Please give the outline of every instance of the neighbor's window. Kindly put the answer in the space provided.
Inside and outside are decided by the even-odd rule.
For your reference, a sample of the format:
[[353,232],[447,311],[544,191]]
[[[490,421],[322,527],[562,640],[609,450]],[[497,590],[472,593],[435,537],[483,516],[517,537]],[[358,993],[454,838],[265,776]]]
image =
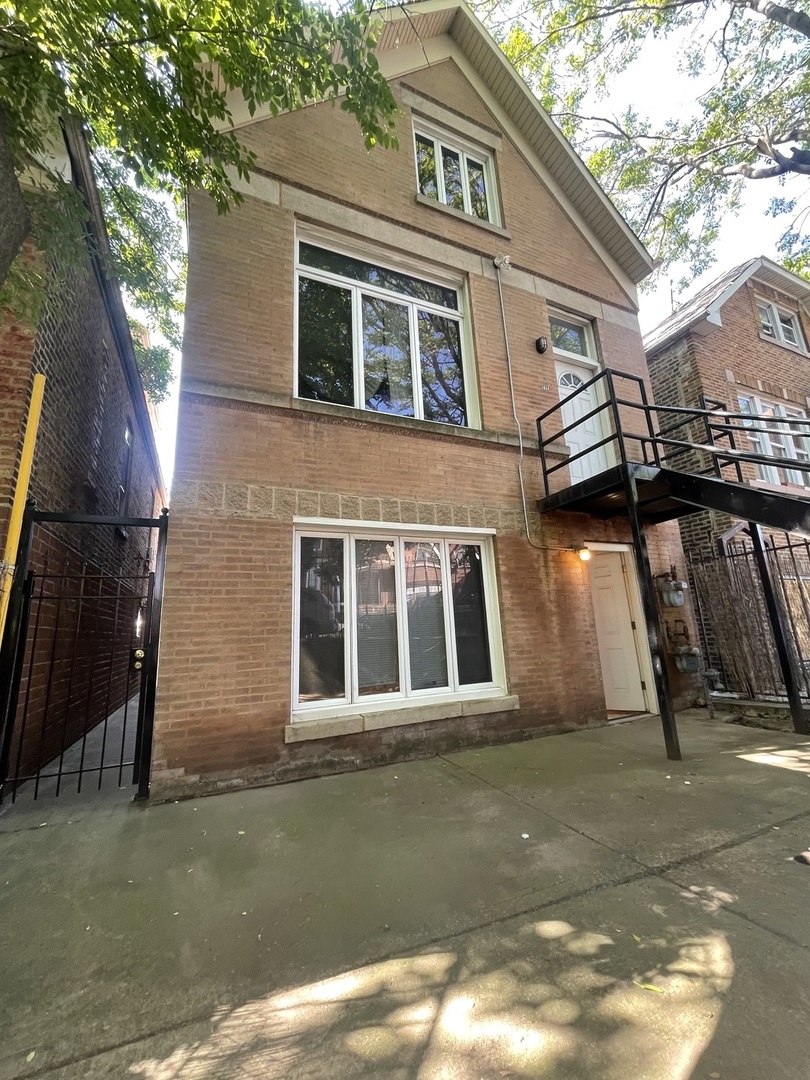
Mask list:
[[488,540],[439,539],[433,536],[346,533],[324,535],[304,534],[297,537],[297,606],[295,636],[298,705],[408,699],[439,693],[444,695],[494,685],[487,574],[490,551]]
[[452,288],[300,241],[298,260],[298,311],[297,392],[299,397],[380,412],[462,426],[468,425],[462,346],[462,318],[459,293]]
[[118,490],[117,511],[118,515],[125,515],[127,511],[131,469],[132,449],[132,427],[128,421],[124,431],[120,478]]
[[430,129],[418,127],[414,129],[418,188],[421,194],[479,219],[497,224],[494,194],[494,176],[491,156],[482,150],[462,145],[452,136],[447,142],[444,136]]
[[[766,430],[752,432],[747,436],[754,452],[769,457],[790,459],[810,465],[810,424],[796,422],[806,419],[806,414],[800,409],[768,402],[754,396],[740,396],[740,412],[753,418],[745,421],[746,426],[755,426]],[[760,464],[756,468],[759,479],[774,484],[795,484],[810,488],[810,472]]]
[[550,314],[550,327],[552,344],[555,352],[595,359],[596,355],[592,329],[588,322],[574,317]]
[[759,300],[757,308],[763,334],[776,340],[804,349],[805,345],[798,317],[794,314],[784,310],[771,303]]

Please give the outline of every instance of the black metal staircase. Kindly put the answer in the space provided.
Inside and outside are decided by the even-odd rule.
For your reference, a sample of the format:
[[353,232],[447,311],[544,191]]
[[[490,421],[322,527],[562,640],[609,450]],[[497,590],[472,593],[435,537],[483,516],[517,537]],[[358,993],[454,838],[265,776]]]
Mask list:
[[[810,439],[810,419],[794,418],[769,422],[750,414],[730,411],[724,403],[704,398],[699,408],[651,404],[642,378],[607,368],[538,418],[537,425],[545,497],[537,501],[540,512],[565,511],[589,513],[601,518],[628,517],[633,537],[668,757],[681,758],[664,655],[665,632],[658,608],[646,544],[645,527],[710,509],[748,521],[756,551],[762,552],[760,525],[810,537],[810,499],[803,495],[756,486],[757,465],[810,481],[810,460],[766,455],[754,448],[762,435],[777,437],[779,446],[787,445],[786,434]],[[810,735],[810,722],[800,695],[800,682],[792,668],[785,629],[764,555],[757,560],[796,731]],[[549,459],[551,447],[565,441],[567,435],[596,418],[604,436],[552,464]],[[570,464],[600,450],[606,455],[608,467],[578,482],[570,483]],[[588,392],[598,404],[569,423],[562,423],[564,408],[576,410],[576,398]]]
[[[764,489],[745,482],[743,467],[757,465],[810,475],[810,461],[766,455],[741,447],[762,434],[784,437],[786,430],[810,437],[810,419],[789,418],[780,427],[757,422],[756,416],[729,411],[723,403],[705,400],[703,408],[651,405],[642,378],[607,368],[537,419],[545,497],[538,502],[540,511],[573,510],[609,517],[627,513],[626,481],[629,474],[636,478],[639,494],[639,508],[644,520],[655,523],[706,510],[715,510],[768,527],[810,537],[810,500],[805,496]],[[606,430],[603,438],[565,459],[549,465],[548,447],[565,439],[566,434],[597,416]],[[564,482],[562,470],[601,447],[614,460],[612,467],[578,483],[551,491],[551,478],[557,473]],[[568,425],[556,426],[555,419],[564,406],[591,389],[602,399],[597,406]],[[685,428],[701,429],[702,441],[675,436]],[[636,401],[618,392],[627,385],[638,394]]]

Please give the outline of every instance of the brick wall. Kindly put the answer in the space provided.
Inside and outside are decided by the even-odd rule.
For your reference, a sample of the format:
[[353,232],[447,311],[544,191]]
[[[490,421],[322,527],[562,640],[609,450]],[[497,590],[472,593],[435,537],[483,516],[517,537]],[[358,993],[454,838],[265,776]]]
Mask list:
[[[810,413],[810,359],[795,350],[763,337],[757,310],[757,296],[772,301],[797,314],[807,341],[806,323],[794,302],[767,286],[750,279],[723,305],[720,314],[723,325],[704,336],[691,331],[648,358],[655,399],[658,404],[700,407],[701,395],[721,402],[732,411],[739,411],[739,395],[755,394],[773,402],[794,405]],[[740,522],[737,518],[714,511],[707,511],[680,518],[679,525],[684,549],[697,559],[716,555],[718,538]],[[722,658],[711,623],[711,612],[706,612],[703,639],[708,665],[722,669]],[[684,467],[705,467],[710,463],[705,455],[685,455],[679,463]],[[742,464],[743,480],[760,484],[755,465]],[[695,424],[690,433],[693,441],[703,441],[706,434],[701,424]],[[780,489],[806,495],[805,488],[786,486]],[[736,479],[733,470],[726,469],[728,479]],[[739,442],[738,449],[749,449],[747,442]]]
[[[150,428],[142,423],[143,402],[133,401],[100,290],[89,264],[71,271],[61,289],[50,292],[36,330],[6,320],[0,327],[0,508],[3,514],[0,540],[3,544],[34,373],[43,373],[47,379],[29,490],[40,510],[117,515],[125,458],[124,432],[129,426],[131,441],[125,513],[150,518],[164,501],[162,481],[153,465],[154,444]],[[43,605],[38,628],[31,624],[12,759],[27,771],[44,762],[122,703],[127,693],[130,641],[134,627],[135,583],[122,580],[118,607],[66,599],[58,611],[55,601]],[[98,572],[125,576],[145,573],[154,541],[147,529],[40,524],[35,531],[30,567],[39,573],[83,575],[88,578],[87,593],[112,587],[98,582]],[[24,745],[17,743],[23,710],[27,715]],[[48,581],[45,594],[54,593],[57,585]]]
[[[659,404],[700,407],[700,394],[724,403],[731,411],[739,411],[739,395],[757,395],[773,402],[796,406],[810,413],[810,360],[802,353],[763,337],[756,308],[756,297],[773,300],[802,318],[794,303],[769,287],[749,279],[723,306],[721,312],[722,326],[704,336],[691,331],[648,358],[655,399]],[[711,511],[681,519],[681,530],[685,547],[696,554],[714,554],[717,538],[737,522],[731,516]],[[759,483],[755,466],[746,464],[742,466],[744,481]],[[700,424],[691,430],[695,441],[704,441],[705,435]],[[784,485],[781,490],[804,494],[806,489]],[[700,464],[697,456],[683,458],[683,463]],[[731,470],[727,470],[728,479],[734,479]],[[803,325],[803,332],[807,340],[807,327]]]
[[[626,292],[534,175],[507,136],[497,157],[508,238],[417,204],[408,116],[401,123],[402,151],[367,154],[354,123],[337,111],[321,106],[243,129],[243,138],[258,155],[263,181],[234,213],[220,218],[209,200],[192,194],[189,219],[190,261],[177,458],[174,481],[152,790],[162,795],[260,779],[282,779],[433,752],[447,747],[604,723],[606,714],[587,568],[571,550],[581,541],[629,543],[627,523],[567,514],[539,516],[534,509],[542,488],[534,418],[558,400],[553,350],[538,355],[535,338],[549,335],[549,304],[592,317],[603,363],[648,377],[638,326]],[[508,692],[520,698],[520,710],[436,721],[298,743],[284,743],[284,727],[290,723],[293,583],[293,518],[348,520],[493,529]],[[323,226],[345,242],[373,242],[384,257],[406,256],[466,278],[475,377],[483,430],[464,430],[294,399],[294,235],[300,224]],[[408,75],[407,84],[490,126],[494,119],[453,64]],[[511,403],[494,255],[509,252],[515,268],[502,276],[518,413],[527,442],[524,470],[533,543],[526,540],[518,475],[519,455]],[[676,525],[649,531],[656,573],[683,562]],[[675,674],[678,702],[693,700],[694,684]]]

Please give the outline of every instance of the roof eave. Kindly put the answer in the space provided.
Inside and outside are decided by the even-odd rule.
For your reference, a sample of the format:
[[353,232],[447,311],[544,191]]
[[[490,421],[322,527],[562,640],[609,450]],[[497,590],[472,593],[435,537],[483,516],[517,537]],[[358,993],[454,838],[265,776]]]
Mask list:
[[[637,284],[655,270],[655,260],[613,204],[579,156],[493,39],[468,7],[460,0],[423,0],[401,7],[383,9],[381,13],[388,22],[407,19],[411,23],[420,13],[429,14],[454,9],[456,13],[450,27],[449,35],[473,64],[470,45],[473,40],[480,41],[506,74],[512,85],[531,106],[544,125],[547,132],[572,165],[582,190],[581,195],[566,184],[566,195],[602,244],[632,281]],[[599,208],[601,221],[594,222],[592,214],[582,213],[580,207],[590,197],[595,198]],[[618,238],[623,241],[624,252],[616,251]],[[501,101],[509,113],[508,105]]]

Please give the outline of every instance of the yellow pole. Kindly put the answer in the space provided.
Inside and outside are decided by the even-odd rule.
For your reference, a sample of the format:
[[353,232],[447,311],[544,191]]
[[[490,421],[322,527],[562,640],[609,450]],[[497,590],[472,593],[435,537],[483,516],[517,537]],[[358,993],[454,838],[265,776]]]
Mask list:
[[10,592],[19,545],[20,533],[25,505],[27,498],[34,452],[40,419],[43,396],[46,379],[43,374],[35,374],[20,461],[18,476],[13,499],[2,565],[2,575],[0,579],[0,640],[1,642],[6,620]]

